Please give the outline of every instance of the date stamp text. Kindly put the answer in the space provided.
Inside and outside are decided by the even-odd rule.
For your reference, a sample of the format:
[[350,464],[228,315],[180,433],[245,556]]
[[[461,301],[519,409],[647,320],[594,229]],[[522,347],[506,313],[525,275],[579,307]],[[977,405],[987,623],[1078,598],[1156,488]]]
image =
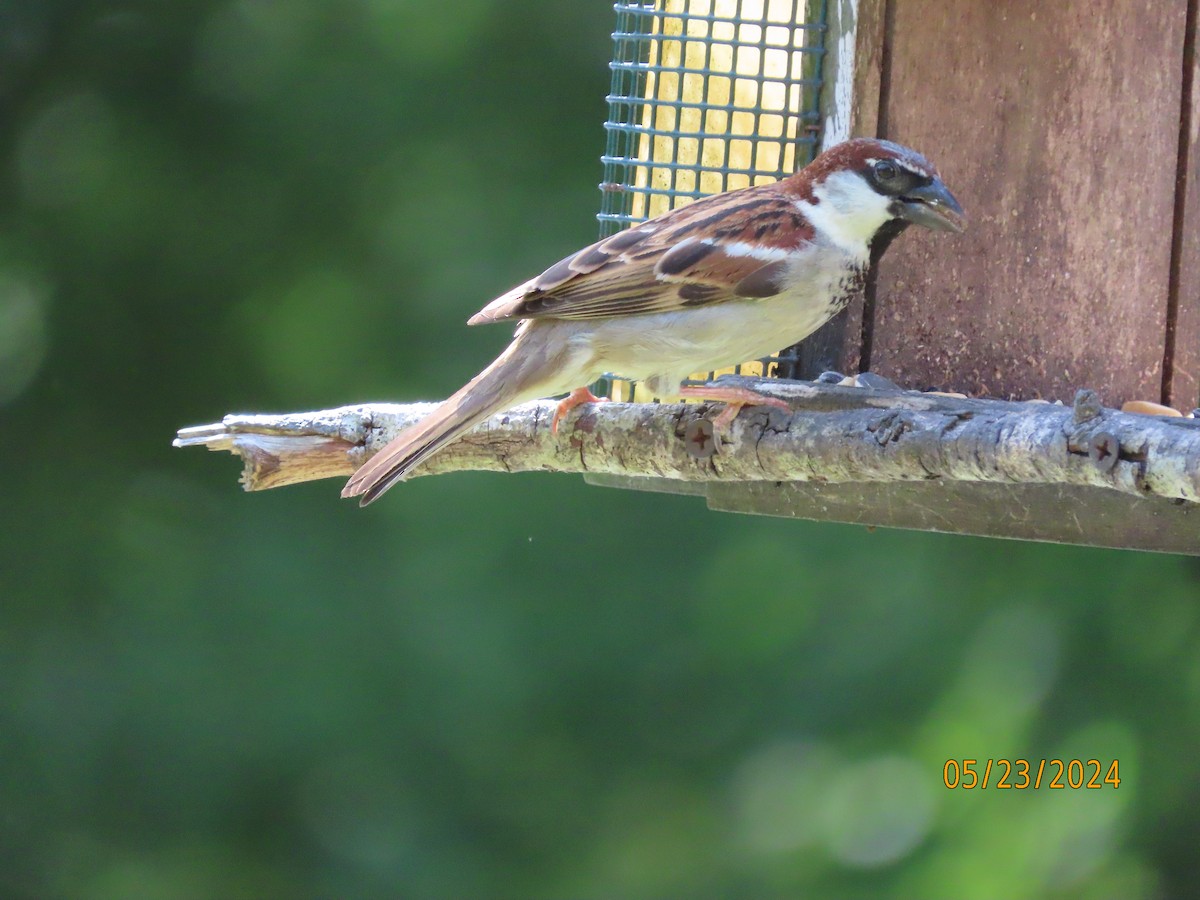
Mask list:
[[1038,760],[994,758],[981,760],[965,758],[947,760],[943,768],[943,779],[946,789],[1042,789],[1118,789],[1120,784],[1119,761],[1115,759],[1106,762],[1096,759],[1044,759]]

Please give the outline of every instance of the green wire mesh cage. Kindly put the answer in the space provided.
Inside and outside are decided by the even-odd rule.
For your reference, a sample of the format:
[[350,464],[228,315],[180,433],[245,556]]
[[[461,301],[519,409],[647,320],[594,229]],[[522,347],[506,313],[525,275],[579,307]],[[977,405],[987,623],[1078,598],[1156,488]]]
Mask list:
[[[602,237],[709,194],[780,180],[807,164],[815,155],[821,133],[819,103],[826,22],[826,0],[629,0],[617,3],[612,76],[599,223]],[[724,371],[790,377],[798,376],[799,352],[793,347],[765,360],[748,362]],[[613,376],[602,386],[615,400],[648,399],[638,386]]]

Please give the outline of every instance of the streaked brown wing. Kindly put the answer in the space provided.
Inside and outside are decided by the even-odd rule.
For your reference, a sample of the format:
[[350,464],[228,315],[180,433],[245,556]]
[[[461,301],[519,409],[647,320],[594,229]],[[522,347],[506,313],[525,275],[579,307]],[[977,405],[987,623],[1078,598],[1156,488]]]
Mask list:
[[669,311],[731,300],[772,296],[779,292],[786,264],[774,250],[790,250],[812,235],[791,199],[773,184],[706,198],[600,241],[560,261],[535,278],[491,302],[470,320],[471,324],[515,318],[588,319]]

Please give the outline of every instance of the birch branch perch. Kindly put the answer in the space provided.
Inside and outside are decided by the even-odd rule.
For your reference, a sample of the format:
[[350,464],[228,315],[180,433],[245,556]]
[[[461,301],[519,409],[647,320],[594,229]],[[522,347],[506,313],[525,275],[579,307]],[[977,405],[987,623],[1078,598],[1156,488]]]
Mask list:
[[[469,470],[510,472],[543,471],[655,477],[691,482],[742,482],[893,483],[921,481],[1067,485],[1101,487],[1137,496],[1200,501],[1200,420],[1129,414],[1102,407],[1092,391],[1080,391],[1073,405],[967,399],[932,394],[738,377],[751,389],[789,401],[791,414],[765,408],[745,408],[722,443],[712,438],[709,404],[593,404],[565,418],[556,436],[550,432],[553,401],[532,402],[495,416],[412,472],[414,476]],[[231,451],[243,459],[245,490],[261,490],[315,479],[347,476],[394,436],[430,411],[434,403],[362,405],[287,415],[230,415],[217,424],[181,429],[173,444]]]

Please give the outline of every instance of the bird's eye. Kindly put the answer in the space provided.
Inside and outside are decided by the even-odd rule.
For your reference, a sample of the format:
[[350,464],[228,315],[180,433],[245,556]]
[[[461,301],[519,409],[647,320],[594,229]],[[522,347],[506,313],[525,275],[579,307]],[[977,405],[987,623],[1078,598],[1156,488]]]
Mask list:
[[894,163],[887,160],[882,160],[875,163],[874,168],[874,172],[877,179],[882,182],[890,181],[896,178],[898,174],[898,170]]

